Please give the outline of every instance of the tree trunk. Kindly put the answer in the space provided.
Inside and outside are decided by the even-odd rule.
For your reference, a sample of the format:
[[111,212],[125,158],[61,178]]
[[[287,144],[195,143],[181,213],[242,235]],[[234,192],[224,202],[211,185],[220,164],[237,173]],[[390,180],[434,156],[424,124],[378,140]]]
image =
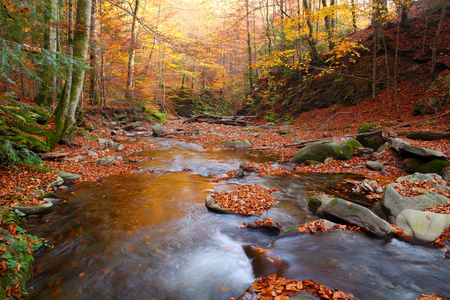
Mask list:
[[352,21],[352,25],[354,30],[356,31],[357,29],[357,18],[356,11],[355,0],[351,0],[351,7]]
[[[47,27],[44,34],[44,49],[48,50],[51,54],[52,59],[56,59],[57,43],[56,28],[55,24],[57,23],[58,17],[57,0],[47,0],[45,4],[45,9],[44,16]],[[42,106],[47,108],[52,106],[56,99],[56,76],[55,69],[52,65],[47,63],[43,67],[43,72],[42,74],[43,80],[40,91],[35,100],[38,105]]]
[[246,18],[247,38],[247,45],[248,65],[248,72],[249,86],[249,90],[252,90],[254,85],[253,80],[253,75],[252,48],[251,42],[250,25],[250,17],[249,0],[246,0]]
[[373,48],[372,71],[372,97],[375,101],[376,96],[377,74],[377,53],[380,48],[381,36],[382,36],[381,32],[383,29],[382,25],[386,14],[382,13],[386,10],[384,0],[373,0],[372,20],[373,28]]
[[[72,138],[72,128],[75,123],[75,114],[80,98],[82,91],[85,72],[85,68],[80,66],[74,65],[71,75],[71,80],[66,80],[65,91],[62,96],[55,111],[55,117],[56,127],[55,138],[51,146],[55,146],[58,141],[63,137]],[[78,0],[75,31],[73,41],[74,45],[73,50],[73,57],[80,64],[84,63],[86,59],[89,46],[89,40],[92,0]],[[70,90],[68,87],[70,81]],[[71,2],[74,0],[68,0]]]
[[449,0],[444,0],[442,3],[442,12],[440,18],[440,19],[436,33],[432,49],[432,59],[431,74],[435,73],[437,58],[437,45],[440,39],[440,35],[445,18],[447,9],[447,1]]
[[303,6],[306,17],[308,27],[309,31],[307,37],[307,41],[310,46],[311,50],[311,53],[313,60],[317,61],[321,61],[317,48],[316,42],[313,36],[313,25],[311,19],[311,11],[309,8],[308,0],[303,0]]
[[99,67],[98,44],[98,0],[92,0],[91,24],[91,28],[90,59],[90,68],[91,66],[90,75],[90,87],[89,96],[91,104],[95,105],[99,105]]
[[[326,15],[324,18],[324,23],[328,36],[329,51],[330,49],[331,51],[334,47],[334,44],[332,40],[332,31],[330,19],[330,15]],[[322,0],[322,4],[325,9],[327,7],[327,3],[326,0]]]
[[134,97],[134,67],[136,47],[137,35],[137,28],[136,24],[137,20],[134,16],[138,17],[137,16],[139,9],[140,4],[140,0],[136,0],[135,7],[133,12],[134,14],[132,22],[131,32],[131,36],[128,65],[127,80],[126,94],[124,98],[132,100]]

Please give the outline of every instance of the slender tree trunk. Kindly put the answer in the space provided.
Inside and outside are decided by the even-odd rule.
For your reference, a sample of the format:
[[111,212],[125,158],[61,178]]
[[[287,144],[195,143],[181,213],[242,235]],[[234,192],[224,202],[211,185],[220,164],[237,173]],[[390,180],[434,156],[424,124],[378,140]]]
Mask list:
[[90,68],[91,66],[90,75],[90,89],[89,94],[90,102],[94,105],[99,105],[99,66],[98,43],[98,0],[92,0],[91,24],[91,28],[90,59]]
[[351,7],[352,21],[352,25],[354,30],[356,31],[357,29],[357,18],[356,11],[355,0],[351,0]]
[[248,65],[248,74],[249,86],[249,90],[252,90],[254,85],[253,80],[253,74],[252,47],[251,43],[250,24],[250,17],[249,0],[246,0],[246,18],[247,38],[247,45]]
[[[127,78],[127,82],[126,93],[125,98],[132,100],[134,97],[134,68],[136,48],[137,36],[137,30],[136,23],[137,21],[135,17],[133,17],[131,31],[131,37],[129,54],[128,67]],[[137,16],[139,9],[140,4],[140,0],[136,0],[135,7],[133,12],[135,16]]]
[[437,30],[435,36],[433,45],[432,50],[432,59],[431,74],[435,73],[437,58],[437,46],[440,39],[440,35],[445,18],[447,9],[447,4],[448,0],[443,0],[442,5],[442,12],[440,18],[440,19]]
[[[78,106],[82,91],[85,71],[85,67],[74,66],[70,86],[70,93],[64,93],[55,111],[56,129],[54,143],[56,144],[62,136],[70,138],[72,137],[72,128],[75,123],[75,113]],[[77,5],[77,10],[75,31],[73,41],[73,57],[80,64],[84,63],[86,59],[89,46],[89,40],[92,0],[78,0]],[[66,90],[69,90],[67,87],[69,83],[67,79],[65,86]]]
[[309,31],[307,37],[307,41],[310,46],[313,60],[317,61],[321,61],[317,48],[316,42],[313,35],[314,31],[313,26],[311,19],[311,11],[309,8],[308,0],[303,0],[303,5],[304,11],[306,18]]
[[[55,24],[57,23],[58,17],[57,0],[46,0],[45,11],[44,16],[47,27],[45,30],[44,41],[44,48],[50,52],[53,59],[56,59],[57,43],[56,28]],[[42,73],[43,80],[42,85],[40,91],[35,100],[37,104],[47,108],[52,106],[56,99],[56,73],[54,67],[50,64],[45,64],[43,67],[43,75]]]
[[373,47],[372,70],[372,97],[375,101],[376,96],[377,74],[377,53],[380,48],[381,33],[382,29],[383,19],[384,21],[383,11],[385,11],[384,2],[383,0],[373,0],[372,20],[373,28]]
[[[324,22],[326,30],[328,35],[328,40],[329,48],[331,51],[334,47],[334,44],[332,40],[333,35],[332,34],[332,30],[330,18],[330,15],[326,15],[324,18]],[[322,0],[322,5],[325,9],[327,7],[327,3],[326,0]]]

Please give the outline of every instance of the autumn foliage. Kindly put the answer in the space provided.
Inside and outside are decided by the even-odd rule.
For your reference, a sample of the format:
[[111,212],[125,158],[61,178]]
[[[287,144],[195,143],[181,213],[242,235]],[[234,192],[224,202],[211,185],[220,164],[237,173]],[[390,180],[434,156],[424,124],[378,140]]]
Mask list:
[[255,214],[259,215],[270,208],[275,202],[276,198],[269,193],[279,190],[275,188],[267,189],[256,184],[250,185],[243,185],[231,192],[218,192],[213,194],[213,199],[210,203],[216,203],[228,210],[238,214],[247,216]]

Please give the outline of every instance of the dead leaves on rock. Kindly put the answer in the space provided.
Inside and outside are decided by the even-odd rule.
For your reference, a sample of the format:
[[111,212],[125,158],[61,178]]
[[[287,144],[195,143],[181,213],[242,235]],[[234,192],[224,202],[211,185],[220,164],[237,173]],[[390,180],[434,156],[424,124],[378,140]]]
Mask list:
[[227,210],[239,214],[246,216],[253,215],[259,215],[270,208],[275,202],[276,198],[270,194],[275,191],[279,191],[279,189],[267,189],[256,184],[252,184],[250,185],[243,185],[231,192],[217,192],[212,195],[213,199],[210,204],[216,203]]
[[270,275],[266,277],[261,277],[252,285],[253,292],[257,295],[259,300],[288,300],[290,295],[291,296],[298,292],[304,293],[308,292],[321,299],[350,300],[357,299],[351,294],[346,294],[339,290],[326,287],[311,280],[306,280],[300,281],[288,279],[274,275]]
[[345,231],[348,230],[353,231],[357,231],[361,233],[363,233],[363,231],[357,226],[351,226],[339,224],[335,224],[332,228],[328,227],[323,220],[315,220],[317,221],[312,221],[308,223],[306,223],[298,227],[298,231],[302,233],[306,233],[315,234],[318,232],[323,232],[332,231],[333,229],[337,229]]

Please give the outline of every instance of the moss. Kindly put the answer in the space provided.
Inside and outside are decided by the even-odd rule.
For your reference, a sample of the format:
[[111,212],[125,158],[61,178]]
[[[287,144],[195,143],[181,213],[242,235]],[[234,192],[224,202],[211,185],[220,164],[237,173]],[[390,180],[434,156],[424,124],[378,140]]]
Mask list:
[[422,165],[417,168],[416,171],[420,173],[433,173],[440,174],[442,173],[444,168],[449,167],[450,167],[450,161],[438,160],[434,160],[430,162]]
[[[378,141],[381,140],[381,133],[376,133],[362,136],[358,136],[357,139],[364,147],[368,147],[377,150],[382,144],[382,143]],[[372,123],[368,122],[359,126],[358,130],[358,134],[367,133],[372,132],[374,128],[375,129],[379,127],[377,124]]]
[[333,199],[333,200],[329,202],[327,209],[330,210],[336,206],[338,202],[338,199]]

